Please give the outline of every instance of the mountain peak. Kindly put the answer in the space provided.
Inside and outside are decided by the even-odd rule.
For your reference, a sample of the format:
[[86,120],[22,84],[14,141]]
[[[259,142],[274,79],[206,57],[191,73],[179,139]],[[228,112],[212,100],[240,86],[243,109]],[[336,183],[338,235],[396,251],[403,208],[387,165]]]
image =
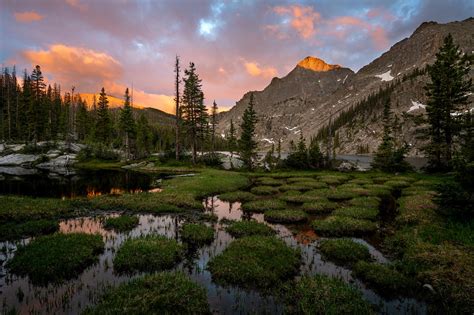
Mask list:
[[297,66],[310,70],[318,72],[323,72],[332,70],[340,68],[340,66],[338,65],[332,65],[328,64],[324,61],[318,58],[310,56],[309,56],[301,60],[297,65]]

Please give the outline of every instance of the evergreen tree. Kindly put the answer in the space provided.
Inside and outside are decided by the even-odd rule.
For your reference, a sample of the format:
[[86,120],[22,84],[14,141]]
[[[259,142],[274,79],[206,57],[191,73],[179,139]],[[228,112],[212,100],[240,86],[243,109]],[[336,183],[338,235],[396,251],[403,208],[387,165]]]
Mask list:
[[176,106],[175,113],[175,152],[176,160],[179,160],[180,150],[180,129],[181,121],[180,98],[180,86],[181,82],[180,73],[180,61],[179,56],[176,56],[175,67],[174,71],[176,75],[175,76],[175,108]]
[[216,128],[218,121],[217,115],[218,113],[218,107],[215,101],[214,99],[211,114],[211,127],[212,147],[212,152],[215,152],[216,148]]
[[95,140],[103,144],[108,144],[111,137],[112,129],[111,119],[108,106],[109,101],[108,101],[106,93],[103,87],[100,94],[98,103],[97,116],[96,128],[95,133]]
[[294,142],[290,144],[290,151],[286,160],[286,165],[291,168],[298,169],[305,169],[309,168],[308,159],[308,151],[306,145],[305,140],[302,133],[300,133],[300,137],[297,145],[295,146]]
[[33,144],[36,145],[36,142],[43,139],[46,125],[46,117],[44,101],[45,87],[44,78],[42,74],[41,69],[38,64],[32,72],[31,77],[32,98],[33,96],[32,104],[30,122],[32,130],[32,136]]
[[257,117],[254,108],[254,97],[253,92],[250,96],[249,106],[245,110],[242,117],[241,131],[241,135],[239,141],[239,145],[240,157],[243,162],[245,167],[252,171],[254,165],[253,161],[256,157],[257,142],[255,140],[255,129],[257,121]]
[[210,135],[209,117],[208,110],[206,106],[204,104],[204,93],[201,91],[197,113],[198,117],[197,122],[197,129],[200,149],[201,153],[205,150],[206,144],[208,143],[209,133]]
[[122,133],[124,137],[124,143],[127,159],[130,158],[131,150],[130,151],[131,142],[134,138],[136,134],[136,126],[130,101],[130,97],[128,87],[125,92],[125,96],[124,106],[120,112],[119,124],[119,128]]
[[150,126],[147,119],[143,113],[139,117],[137,124],[137,138],[136,142],[137,148],[137,154],[139,157],[143,157],[149,154],[152,147],[152,139],[153,135],[152,135]]
[[237,141],[236,137],[234,124],[232,118],[230,121],[230,127],[228,135],[228,142],[227,140],[228,149],[230,153],[230,163],[232,169],[233,167],[233,155],[234,153],[237,149]]
[[309,167],[317,169],[322,167],[324,163],[324,157],[321,151],[320,150],[319,144],[315,137],[310,138],[310,144],[308,148],[308,165]]
[[436,56],[436,62],[432,65],[428,66],[428,73],[431,79],[425,88],[427,92],[428,100],[426,109],[427,113],[428,126],[427,133],[429,140],[429,145],[424,149],[428,155],[430,168],[437,170],[444,170],[449,168],[453,153],[453,148],[454,141],[460,130],[460,118],[458,113],[466,109],[465,107],[468,103],[468,97],[467,93],[470,92],[472,85],[472,79],[465,79],[470,70],[470,62],[468,58],[462,55],[458,45],[455,45],[450,33],[444,40],[443,44]]
[[77,111],[75,124],[76,126],[77,137],[78,141],[84,141],[86,138],[89,131],[89,115],[87,110],[87,106],[86,102],[80,99],[79,98]]

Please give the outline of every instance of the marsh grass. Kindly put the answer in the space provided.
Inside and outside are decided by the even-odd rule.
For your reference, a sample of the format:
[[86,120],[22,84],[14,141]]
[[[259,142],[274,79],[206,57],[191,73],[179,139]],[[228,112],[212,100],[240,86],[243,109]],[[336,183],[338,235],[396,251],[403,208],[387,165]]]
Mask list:
[[287,285],[287,293],[285,296],[286,304],[285,313],[292,314],[374,314],[375,313],[371,305],[363,299],[361,292],[354,287],[337,278],[333,278],[323,275],[317,275],[313,276],[304,276],[292,285]]
[[252,201],[257,199],[257,196],[249,192],[243,191],[233,191],[235,192],[230,192],[221,194],[217,197],[221,200],[233,203],[234,202],[245,202]]
[[303,222],[307,220],[307,215],[304,211],[300,210],[269,210],[264,212],[264,220],[273,223],[294,223]]
[[353,192],[346,189],[335,189],[327,193],[327,198],[331,201],[342,201],[349,200],[353,198],[357,197],[357,194]]
[[262,213],[268,210],[275,210],[282,209],[286,208],[286,204],[284,201],[276,199],[265,199],[261,200],[258,200],[252,201],[242,204],[241,208],[242,208],[243,211],[251,212]]
[[322,220],[316,220],[311,223],[316,232],[322,235],[327,236],[353,236],[370,234],[376,231],[377,227],[375,223],[367,220],[356,219],[348,217],[336,216],[330,216]]
[[396,222],[400,225],[413,224],[426,224],[432,222],[437,218],[435,212],[436,206],[432,200],[432,196],[428,194],[424,195],[420,195],[408,196],[403,197],[398,200],[400,205],[399,210],[399,214],[396,218]]
[[256,235],[261,236],[273,236],[276,232],[272,228],[265,224],[254,221],[237,221],[232,223],[226,227],[226,231],[233,236],[237,238]]
[[380,198],[376,197],[359,197],[352,199],[347,203],[352,206],[363,207],[375,208],[379,208],[381,200]]
[[105,219],[104,224],[104,228],[108,229],[112,229],[121,232],[129,231],[135,228],[139,224],[139,220],[137,216],[123,215],[116,217],[110,217]]
[[202,287],[192,281],[184,273],[178,272],[163,272],[138,278],[112,289],[100,298],[97,305],[86,310],[83,314],[95,314],[99,315],[106,314],[154,314],[158,313],[163,314],[211,314],[207,300],[206,290]]
[[298,204],[302,204],[306,202],[313,202],[318,201],[325,198],[323,197],[307,195],[308,194],[302,194],[301,192],[297,191],[288,191],[277,197],[281,200],[285,201],[289,203]]
[[390,196],[393,188],[391,187],[379,184],[375,184],[371,185],[366,185],[363,187],[369,190],[368,196],[377,197],[383,197]]
[[307,185],[303,184],[305,183],[301,183],[295,182],[297,183],[287,184],[283,185],[278,188],[281,192],[294,191],[300,191],[302,192],[311,190],[312,188]]
[[256,186],[251,189],[251,193],[255,194],[256,195],[273,195],[279,193],[279,189],[272,186]]
[[58,221],[54,220],[41,219],[39,220],[27,221],[22,223],[8,222],[0,223],[0,241],[8,240],[12,240],[42,235],[51,234],[59,230],[59,226]]
[[59,282],[75,277],[86,268],[96,262],[99,254],[104,250],[104,243],[100,235],[93,235],[82,233],[78,233],[64,234],[58,233],[52,235],[39,237],[30,242],[28,245],[19,247],[13,259],[8,262],[7,265],[11,272],[18,275],[28,275],[31,281],[37,284],[44,285],[51,282]]
[[183,250],[183,246],[175,240],[158,235],[148,235],[126,240],[119,249],[113,261],[115,271],[128,273],[139,272],[152,272],[165,270],[171,268],[182,259],[184,251]]
[[310,214],[319,214],[330,213],[339,207],[337,203],[330,201],[326,199],[324,199],[314,202],[310,202],[304,203],[301,207],[302,210]]
[[214,280],[218,283],[234,285],[253,288],[268,288],[273,287],[286,280],[293,278],[298,272],[301,261],[301,254],[299,250],[288,247],[283,241],[274,237],[252,236],[236,239],[219,255],[212,258],[208,265],[210,271]]
[[345,207],[337,209],[332,213],[333,215],[340,216],[349,217],[357,219],[362,219],[374,221],[376,220],[379,213],[378,209],[376,208],[364,207],[357,206],[354,206],[350,207]]
[[385,186],[388,186],[394,189],[402,189],[410,186],[410,182],[403,180],[398,179],[396,180],[390,180],[384,183]]
[[0,225],[9,222],[16,222],[21,223],[21,222],[44,219],[56,219],[69,217],[73,215],[73,208],[70,201],[66,200],[47,198],[35,198],[24,196],[0,196]]
[[269,177],[262,177],[257,179],[257,181],[259,185],[266,186],[279,186],[284,184],[285,182],[284,180],[280,180]]
[[190,244],[195,245],[200,245],[207,244],[211,243],[214,239],[214,229],[204,224],[186,223],[181,226],[180,232],[182,240]]
[[360,261],[355,264],[353,269],[354,275],[362,280],[375,290],[381,294],[388,297],[403,296],[407,296],[411,295],[416,285],[416,283],[411,279],[407,277],[389,265],[383,265],[376,263],[371,263],[363,261]]
[[344,238],[340,239],[326,239],[321,241],[318,245],[319,249],[322,254],[324,259],[332,261],[339,265],[347,266],[351,266],[356,263],[360,260],[367,261],[371,261],[371,256],[367,247],[350,239]]

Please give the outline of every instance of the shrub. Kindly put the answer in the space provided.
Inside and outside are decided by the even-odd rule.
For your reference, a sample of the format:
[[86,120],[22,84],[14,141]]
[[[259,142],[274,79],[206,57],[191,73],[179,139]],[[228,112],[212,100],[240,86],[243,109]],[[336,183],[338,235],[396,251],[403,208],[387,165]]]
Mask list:
[[329,213],[336,209],[338,206],[338,204],[328,200],[323,200],[312,202],[304,203],[301,208],[304,211],[311,214],[316,214]]
[[314,276],[303,276],[295,285],[290,287],[286,296],[287,305],[285,309],[285,313],[292,314],[375,314],[370,304],[363,299],[360,291],[353,287],[336,278],[331,278],[324,275],[316,275]]
[[276,232],[272,228],[265,224],[254,221],[238,221],[230,224],[226,229],[228,233],[237,238],[256,235],[263,236],[273,236]]
[[300,210],[269,210],[264,212],[264,219],[269,222],[276,223],[295,223],[305,221],[307,220],[307,215],[304,211]]
[[203,224],[195,224],[187,223],[182,225],[181,230],[181,236],[182,240],[188,243],[195,245],[199,245],[211,243],[214,239],[214,229]]
[[361,235],[373,233],[377,228],[376,224],[370,221],[366,220],[354,219],[354,218],[338,216],[330,216],[322,220],[317,220],[313,221],[312,225],[316,232],[322,235],[333,236],[344,236]]
[[129,273],[136,272],[151,272],[160,271],[171,268],[182,259],[183,253],[183,246],[173,239],[169,239],[163,236],[156,235],[149,235],[126,240],[122,246],[118,250],[113,262],[115,270],[119,272],[125,272]]
[[242,204],[242,210],[244,211],[262,213],[268,210],[273,210],[282,209],[286,208],[286,205],[284,201],[273,199],[267,199],[263,200],[258,200],[252,201]]
[[104,250],[104,243],[100,235],[92,235],[81,233],[62,234],[58,233],[52,235],[39,237],[28,244],[29,245],[19,247],[14,257],[6,264],[12,273],[20,275],[28,275],[32,282],[43,285],[52,282],[58,282],[75,277],[86,268],[96,262],[99,254]]
[[333,213],[333,215],[340,216],[349,217],[357,219],[362,219],[374,221],[377,217],[379,212],[377,208],[373,208],[359,207],[353,206],[351,207],[347,207],[336,209]]
[[354,275],[362,280],[381,294],[385,296],[390,296],[409,295],[412,291],[415,285],[413,281],[402,274],[390,266],[376,263],[371,263],[363,261],[358,261],[354,267]]
[[208,268],[212,275],[213,279],[219,283],[248,287],[269,288],[274,286],[283,281],[291,278],[296,275],[299,269],[301,255],[299,250],[293,249],[287,246],[283,241],[273,237],[251,236],[238,239],[234,241],[219,255],[212,258],[208,264]]
[[272,186],[256,186],[251,189],[251,193],[255,194],[256,195],[271,195],[276,194],[280,191],[278,189]]
[[84,314],[96,314],[100,315],[105,314],[154,314],[158,312],[162,314],[210,314],[210,312],[205,289],[190,280],[188,276],[180,272],[163,272],[135,279],[112,289],[100,298],[97,305],[86,310]]
[[233,203],[234,202],[243,202],[252,201],[257,199],[257,196],[249,192],[243,191],[233,191],[235,192],[230,192],[221,194],[219,195],[219,199],[225,201]]
[[136,227],[139,223],[139,219],[135,216],[123,215],[122,216],[116,217],[110,217],[105,220],[104,224],[104,228],[109,229],[113,229],[117,231],[127,231],[131,230]]
[[360,260],[367,261],[371,260],[371,256],[367,247],[359,243],[355,242],[350,239],[342,238],[344,239],[328,239],[322,240],[319,244],[319,249],[325,259],[332,261],[340,265],[352,265]]

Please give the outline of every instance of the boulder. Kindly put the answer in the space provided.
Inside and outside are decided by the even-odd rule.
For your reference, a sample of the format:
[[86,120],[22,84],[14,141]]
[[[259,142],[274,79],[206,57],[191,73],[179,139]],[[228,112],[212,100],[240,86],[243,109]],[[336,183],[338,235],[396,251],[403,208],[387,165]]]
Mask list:
[[30,165],[42,157],[38,155],[22,154],[11,154],[1,157],[0,158],[0,166],[19,166]]
[[[18,167],[0,167],[0,174],[13,175],[18,176],[33,175],[38,173],[38,170],[36,169],[26,168],[20,167],[16,166]],[[3,175],[0,175],[0,180],[2,176]]]
[[65,154],[67,155],[62,155],[43,163],[38,164],[37,167],[42,169],[55,170],[62,168],[66,168],[72,166],[76,161],[76,154]]

